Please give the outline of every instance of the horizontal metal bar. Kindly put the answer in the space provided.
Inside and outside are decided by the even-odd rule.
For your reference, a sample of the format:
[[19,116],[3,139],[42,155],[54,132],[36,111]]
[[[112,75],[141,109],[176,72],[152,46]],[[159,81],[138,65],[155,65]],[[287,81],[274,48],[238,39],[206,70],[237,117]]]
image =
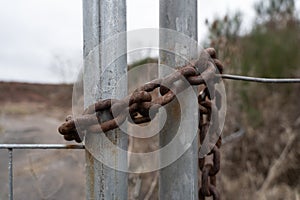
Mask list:
[[0,149],[83,149],[85,148],[84,145],[72,144],[68,145],[70,144],[65,145],[67,144],[0,144]]
[[245,76],[235,75],[227,74],[218,75],[222,78],[225,79],[237,80],[253,82],[268,83],[300,83],[300,78],[265,78],[253,77]]

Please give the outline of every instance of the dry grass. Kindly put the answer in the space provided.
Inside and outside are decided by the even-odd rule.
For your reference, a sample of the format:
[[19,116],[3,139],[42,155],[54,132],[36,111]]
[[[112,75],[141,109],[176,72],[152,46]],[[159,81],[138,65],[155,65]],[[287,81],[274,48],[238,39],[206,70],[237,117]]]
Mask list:
[[[218,177],[218,187],[221,191],[224,199],[237,200],[241,199],[245,200],[249,199],[275,200],[279,199],[298,200],[300,196],[300,141],[299,137],[300,123],[300,108],[298,94],[300,90],[300,86],[293,86],[287,91],[286,87],[272,86],[264,89],[259,85],[252,85],[249,89],[254,90],[251,101],[257,102],[257,111],[260,117],[255,127],[247,113],[243,112],[241,107],[244,103],[239,96],[238,87],[228,82],[226,86],[227,91],[228,111],[223,133],[225,137],[241,126],[245,131],[244,135],[222,146],[221,151],[221,171]],[[17,97],[25,96],[29,90],[31,97],[36,99],[31,101],[28,96],[18,101],[10,101],[7,95],[4,100],[0,98],[2,104],[0,112],[3,119],[8,115],[14,116],[17,121],[26,116],[41,112],[45,115],[62,121],[65,116],[70,113],[71,99],[70,93],[64,93],[66,88],[54,90],[51,86],[47,92],[47,87],[43,87],[43,94],[39,95],[38,87],[34,85],[33,89],[20,90]],[[61,165],[61,169],[67,169],[74,164],[84,166],[84,163],[77,162],[76,158],[60,159],[58,154],[35,160],[33,165],[27,164],[15,172],[19,177],[29,175],[31,182],[37,184],[31,189],[39,194],[36,199],[47,198],[57,199],[70,192],[84,191],[84,180],[76,180],[76,185],[72,177],[74,172],[69,170],[62,171],[64,181],[74,185],[68,188],[61,187],[61,177],[53,179],[57,186],[49,185],[52,189],[48,191],[46,185],[37,185],[43,181],[43,173],[56,164]],[[129,174],[129,199],[157,199],[158,193],[157,172],[143,174]],[[140,140],[132,147],[135,152],[151,151],[156,148],[155,141],[147,142]],[[4,132],[5,126],[0,120],[0,133]],[[16,193],[22,194],[22,186],[16,189]],[[47,93],[52,94],[50,98],[45,98]],[[14,85],[14,88],[24,88],[18,86]],[[66,106],[58,106],[63,102]],[[36,173],[36,181],[32,178]],[[44,102],[40,99],[49,99]],[[80,178],[84,179],[84,174]],[[60,99],[63,95],[64,99]]]
[[[236,124],[238,124],[244,128],[246,132],[243,137],[222,146],[222,169],[220,181],[224,199],[252,199],[273,200],[286,199],[290,200],[299,199],[300,189],[300,139],[299,135],[300,123],[300,106],[298,102],[297,91],[299,91],[299,86],[293,86],[289,88],[282,86],[258,87],[258,85],[253,85],[247,88],[253,91],[252,101],[256,103],[260,117],[260,121],[258,124],[253,122],[247,113],[241,111],[238,104],[231,104],[227,113],[234,113],[231,115],[227,116],[226,128],[224,130],[224,135],[228,135],[233,131]],[[228,101],[233,103],[234,99],[229,96]]]
[[39,104],[27,102],[16,103],[10,102],[5,102],[7,103],[3,103],[2,108],[1,106],[0,113],[3,115],[8,115],[19,116],[23,116],[33,114],[45,109],[47,105],[43,104]]

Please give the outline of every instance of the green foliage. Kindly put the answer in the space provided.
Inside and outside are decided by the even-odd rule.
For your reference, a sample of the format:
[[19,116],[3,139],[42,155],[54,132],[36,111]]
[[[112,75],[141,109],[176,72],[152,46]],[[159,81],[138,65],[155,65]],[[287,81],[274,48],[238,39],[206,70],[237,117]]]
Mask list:
[[242,71],[247,74],[251,73],[258,76],[274,77],[289,76],[295,69],[300,62],[298,50],[300,47],[300,39],[299,35],[300,31],[299,20],[296,16],[294,0],[270,0],[268,1],[261,1],[255,5],[255,10],[258,17],[253,26],[252,31],[241,40],[241,49],[243,49],[241,58]]
[[[227,15],[223,18],[216,18],[213,23],[206,23],[208,27],[209,31],[210,46],[216,48],[220,58],[225,64],[225,71],[228,73],[235,73],[253,76],[264,77],[293,77],[295,71],[300,69],[300,21],[297,15],[294,0],[262,0],[253,6],[257,16],[249,32],[243,35],[241,34],[242,14],[238,12],[232,15]],[[267,96],[268,85],[262,85],[258,88],[255,88],[246,83],[236,87],[240,92],[240,96],[242,100],[241,109],[246,112],[249,120],[253,126],[258,126],[262,124],[262,118],[259,114],[259,101],[253,100],[253,94],[258,95],[262,99]]]
[[255,31],[247,36],[245,36],[241,42],[241,60],[242,72],[245,74],[250,74],[258,76],[269,77],[275,77],[290,76],[300,63],[299,51],[296,49],[300,49],[299,27],[294,28],[280,29],[281,30]]
[[226,15],[223,19],[217,18],[211,24],[206,21],[209,31],[209,38],[212,46],[220,53],[219,58],[228,62],[224,64],[230,64],[233,69],[239,69],[238,71],[249,75],[264,76],[268,77],[289,76],[300,63],[300,58],[298,49],[300,49],[300,22],[296,15],[294,0],[265,0],[257,3],[254,8],[256,12],[257,18],[253,25],[252,29],[247,35],[241,35],[242,16],[241,12],[231,15]]

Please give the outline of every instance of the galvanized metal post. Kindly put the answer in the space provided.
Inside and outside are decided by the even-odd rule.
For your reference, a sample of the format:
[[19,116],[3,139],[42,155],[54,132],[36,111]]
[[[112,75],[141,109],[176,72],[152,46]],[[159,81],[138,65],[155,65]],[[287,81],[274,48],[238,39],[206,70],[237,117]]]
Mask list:
[[[159,193],[160,199],[170,199],[175,200],[190,199],[188,200],[198,199],[198,178],[197,174],[198,170],[198,152],[197,148],[198,142],[198,137],[196,136],[192,143],[191,147],[176,161],[170,165],[160,170],[159,185]],[[197,41],[197,0],[160,0],[160,28],[165,28],[174,30],[182,34],[184,34]],[[196,102],[192,101],[188,95],[180,104],[175,101],[166,106],[166,109],[168,117],[160,136],[160,143],[161,147],[167,145],[172,139],[176,133],[184,137],[193,132],[188,128],[183,132],[177,133],[181,115],[185,115],[185,113],[180,113],[180,107],[184,108],[184,112],[188,112],[189,108],[197,110],[197,104],[192,108],[191,107]],[[174,67],[182,65],[182,59],[178,57],[183,51],[188,50],[187,54],[192,54],[197,53],[197,48],[194,49],[183,49],[190,44],[176,44],[176,39],[172,38],[174,35],[170,36],[164,30],[160,30],[160,48],[170,50],[170,52],[163,50],[160,51],[160,63],[170,67]],[[164,76],[166,72],[160,67],[159,71],[160,75]],[[166,157],[171,155],[161,155],[159,159],[166,159]],[[194,127],[194,124],[190,124],[190,128]]]
[[9,176],[9,191],[8,198],[9,200],[13,200],[13,150],[12,148],[8,148],[9,160],[8,166]]
[[[97,51],[97,46],[114,35],[126,31],[126,0],[83,0],[83,20],[84,42],[84,57],[86,58],[95,47],[96,49],[89,62],[85,62],[84,75],[84,103],[85,107],[92,104],[98,98],[104,99],[111,98],[116,90],[116,84],[121,76],[127,73],[126,40],[121,43],[109,43],[101,47],[103,49],[107,48],[111,56],[121,51],[125,54],[117,59],[112,70],[107,71],[103,70],[108,66],[103,66],[105,62],[103,56]],[[115,170],[105,165],[95,158],[95,154],[89,153],[89,145],[99,146],[101,141],[96,139],[102,133],[89,135],[87,132],[86,139],[86,150],[86,199],[103,199],[108,200],[112,199],[117,200],[127,199],[128,182],[127,173]],[[114,144],[126,150],[128,141],[126,134],[121,133],[120,128],[106,133],[107,137],[114,141]],[[127,157],[120,156],[115,148],[107,147],[106,152],[110,152],[111,158],[118,166],[123,165],[123,169],[127,167]],[[106,113],[102,113],[103,119],[112,117]],[[95,83],[92,77],[97,75],[99,79]],[[123,86],[122,92],[127,93],[127,86]],[[102,154],[101,150],[95,153]],[[95,90],[95,85],[98,88]]]

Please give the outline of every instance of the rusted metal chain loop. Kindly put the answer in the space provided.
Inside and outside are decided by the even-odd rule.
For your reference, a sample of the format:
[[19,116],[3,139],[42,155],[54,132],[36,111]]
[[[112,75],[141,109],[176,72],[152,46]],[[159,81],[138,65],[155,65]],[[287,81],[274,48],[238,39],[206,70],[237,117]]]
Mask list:
[[219,172],[220,168],[220,153],[219,148],[215,146],[212,151],[213,155],[213,165],[209,172],[209,174],[210,176],[214,176]]
[[[149,120],[148,112],[151,106],[157,104],[161,106],[155,106],[158,107],[163,106],[172,101],[179,92],[185,89],[181,84],[181,87],[176,87],[173,83],[177,81],[182,77],[188,78],[190,77],[194,77],[198,74],[194,66],[191,63],[177,70],[173,73],[169,75],[164,79],[160,79],[154,80],[150,82],[139,88],[132,94],[126,97],[122,100],[111,99],[101,100],[90,106],[85,110],[83,115],[90,114],[104,110],[108,110],[113,113],[116,120],[112,119],[107,122],[105,122],[100,126],[104,132],[116,128],[119,122],[125,121],[119,119],[124,119],[124,114],[120,116],[120,113],[123,113],[126,107],[130,107],[134,104],[140,104],[134,109],[127,109],[130,113],[131,117],[136,115],[138,112],[144,120],[139,120],[136,118],[136,122],[143,122]],[[64,135],[72,134],[76,133],[75,121],[71,120],[66,122],[59,127],[59,132]],[[202,80],[201,83],[206,79],[207,80],[214,77],[215,70],[212,64],[207,66],[207,70],[201,74],[197,76],[198,77],[193,79]],[[155,89],[163,85],[161,84],[172,85],[168,91],[161,93],[163,95],[153,100],[150,93]],[[85,127],[91,125],[90,122],[95,122],[95,120],[89,115],[85,117],[79,117],[80,120],[76,122],[80,122],[79,125]],[[146,102],[150,102],[152,100],[152,104],[143,104]],[[146,108],[142,105],[148,105]],[[91,130],[99,130],[94,128]],[[131,120],[135,122],[135,119]]]
[[[220,200],[220,195],[216,187],[217,183],[216,176],[220,169],[220,153],[219,149],[221,145],[221,138],[220,134],[218,116],[218,112],[221,108],[221,94],[216,90],[214,86],[219,80],[213,77],[210,77],[212,73],[223,73],[223,67],[220,61],[216,59],[216,54],[213,49],[209,49],[211,57],[214,63],[217,67],[219,71],[213,71],[216,69],[211,67],[209,68],[201,74],[204,79],[206,83],[206,87],[199,92],[198,100],[199,108],[199,136],[201,148],[211,149],[211,150],[206,157],[199,157],[198,164],[199,162],[199,168],[201,172],[201,182],[199,190],[199,198],[204,200],[206,196],[207,197],[211,196],[215,199]],[[218,137],[217,144],[212,144],[204,140],[207,136],[209,142],[211,138]],[[215,72],[208,73],[209,70],[210,70]],[[212,163],[209,162],[211,159]],[[199,152],[200,154],[200,147]]]
[[[81,116],[74,118],[70,116],[66,117],[66,122],[59,127],[59,133],[63,135],[65,139],[69,141],[74,140],[81,143],[82,139],[78,134],[83,135],[83,133],[91,132],[95,133],[104,132],[118,128],[128,117],[128,122],[138,124],[149,122],[155,117],[161,107],[169,103],[175,99],[177,95],[191,85],[197,85],[200,91],[198,96],[199,122],[198,129],[201,147],[212,149],[208,156],[212,159],[212,163],[208,163],[206,157],[199,158],[199,167],[202,173],[201,178],[201,182],[199,190],[199,199],[204,199],[208,196],[213,196],[213,199],[220,199],[220,195],[216,188],[216,175],[220,169],[220,153],[219,149],[221,145],[220,131],[218,127],[218,112],[221,108],[221,94],[215,88],[215,84],[219,82],[222,78],[216,74],[223,73],[223,66],[216,56],[216,52],[213,48],[209,48],[200,54],[200,60],[192,61],[183,67],[179,68],[172,73],[165,77],[153,80],[139,87],[131,94],[120,100],[114,99],[110,99],[100,100],[86,108]],[[218,142],[215,144],[203,144],[206,137],[218,137]],[[101,118],[101,113],[107,112],[111,117],[111,119],[104,121]],[[153,98],[153,93],[156,89],[160,92],[160,96]],[[207,60],[208,55],[211,57]]]

